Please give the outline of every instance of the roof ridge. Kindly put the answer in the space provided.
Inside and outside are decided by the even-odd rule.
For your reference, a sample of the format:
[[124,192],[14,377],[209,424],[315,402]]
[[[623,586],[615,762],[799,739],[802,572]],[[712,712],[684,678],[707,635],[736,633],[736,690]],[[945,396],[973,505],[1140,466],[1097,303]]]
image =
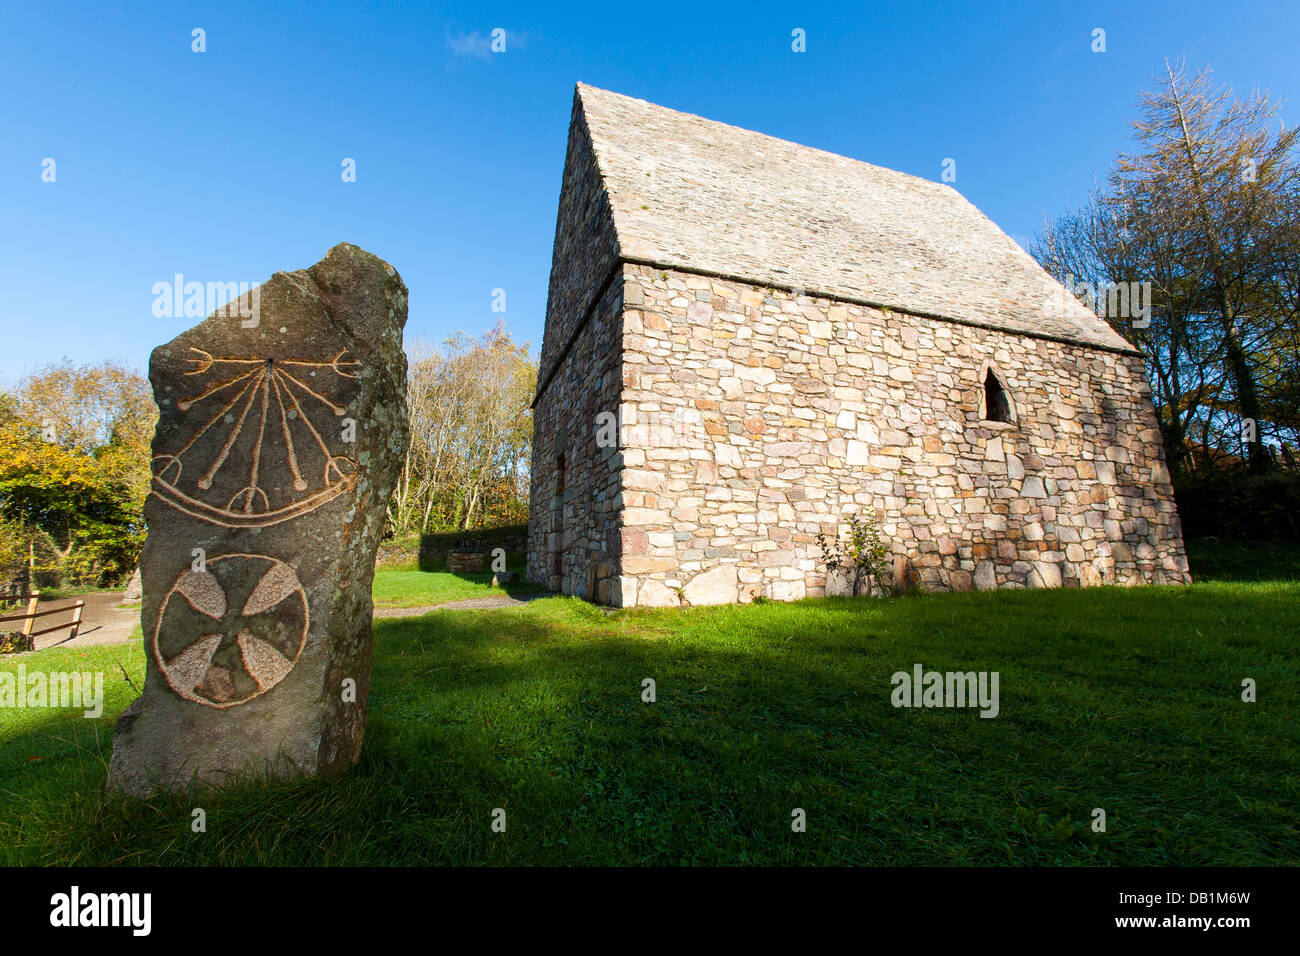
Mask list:
[[574,89],[599,177],[610,206],[619,258],[670,263],[687,270],[746,276],[755,284],[818,289],[837,299],[887,302],[901,312],[944,316],[971,324],[1131,352],[1132,344],[1069,294],[1032,256],[956,188],[947,184],[579,82]]
[[699,114],[662,105],[637,97],[578,81],[574,88],[580,94],[583,89],[593,91],[599,96],[609,96],[642,105],[656,111],[666,112],[714,126],[719,126],[751,136],[759,137],[801,150],[817,153],[832,159],[861,165],[889,176],[900,177],[940,192],[963,195],[950,184],[939,182],[916,175],[819,147],[801,143],[772,134],[713,119]]

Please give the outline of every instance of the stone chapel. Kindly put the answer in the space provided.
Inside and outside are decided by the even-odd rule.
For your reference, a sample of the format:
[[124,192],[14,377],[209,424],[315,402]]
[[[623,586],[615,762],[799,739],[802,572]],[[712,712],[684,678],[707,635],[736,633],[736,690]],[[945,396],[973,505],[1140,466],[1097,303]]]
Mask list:
[[535,411],[527,575],[555,590],[616,606],[680,606],[825,595],[828,579],[817,537],[844,535],[846,514],[874,509],[899,583],[927,590],[1184,583],[1189,579],[1179,522],[1141,356],[1123,337],[1071,295],[953,187],[579,84],[575,94],[560,196]]

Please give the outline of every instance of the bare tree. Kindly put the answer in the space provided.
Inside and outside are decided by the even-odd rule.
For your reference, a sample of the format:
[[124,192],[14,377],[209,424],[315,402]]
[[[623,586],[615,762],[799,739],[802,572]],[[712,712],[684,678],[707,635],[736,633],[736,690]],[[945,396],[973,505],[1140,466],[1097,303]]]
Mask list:
[[[1139,118],[1133,123],[1139,150],[1119,155],[1103,189],[1095,186],[1085,207],[1047,224],[1032,253],[1059,278],[1071,275],[1088,282],[1151,281],[1153,312],[1145,331],[1107,317],[1113,326],[1144,352],[1171,466],[1195,465],[1195,453],[1241,451],[1255,471],[1271,466],[1264,439],[1295,439],[1298,240],[1296,130],[1286,130],[1277,119],[1278,104],[1260,92],[1239,100],[1228,89],[1215,89],[1208,68],[1191,74],[1184,65],[1167,63],[1154,91],[1141,93]],[[1253,430],[1241,426],[1247,418],[1257,424]]]
[[486,523],[522,518],[526,513],[527,480],[532,425],[529,404],[536,384],[537,364],[528,357],[527,346],[516,345],[501,324],[476,340],[459,333],[436,347],[419,340],[409,348],[408,406],[410,410],[411,444],[390,511],[391,523],[399,535],[443,529],[467,529]]

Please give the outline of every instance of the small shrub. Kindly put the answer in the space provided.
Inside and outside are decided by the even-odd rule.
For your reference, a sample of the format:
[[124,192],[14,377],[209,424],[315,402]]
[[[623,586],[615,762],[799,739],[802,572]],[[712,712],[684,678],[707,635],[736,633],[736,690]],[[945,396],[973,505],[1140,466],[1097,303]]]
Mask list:
[[855,595],[861,593],[861,585],[866,584],[866,593],[870,593],[877,586],[883,594],[892,593],[888,580],[889,550],[882,537],[874,509],[867,509],[865,516],[849,513],[845,515],[849,528],[847,540],[842,542],[838,536],[832,540],[819,533],[818,540],[828,572],[840,570],[850,573],[852,582],[851,593]]
[[34,650],[34,639],[18,631],[4,632],[0,630],[0,655],[28,652]]

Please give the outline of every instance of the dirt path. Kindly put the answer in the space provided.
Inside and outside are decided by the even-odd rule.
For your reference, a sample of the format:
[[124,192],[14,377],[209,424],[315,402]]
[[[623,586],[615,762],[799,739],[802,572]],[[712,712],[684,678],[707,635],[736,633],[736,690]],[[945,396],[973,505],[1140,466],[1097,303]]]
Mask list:
[[[54,647],[69,648],[130,642],[135,627],[139,624],[140,604],[120,608],[123,596],[122,592],[103,592],[49,601],[49,607],[66,607],[78,599],[86,601],[77,638],[70,638],[68,630],[60,630],[35,638],[35,649],[39,651]],[[374,618],[399,618],[419,616],[438,610],[481,609],[494,609],[520,606],[548,594],[537,593],[517,596],[498,595],[447,602],[436,605],[409,607],[376,607]],[[47,627],[72,619],[70,612],[41,618],[38,627]]]
[[505,595],[466,599],[434,605],[411,607],[376,607],[374,614],[374,618],[397,618],[418,616],[439,610],[482,609],[491,609],[521,606],[531,601],[551,595],[545,592],[515,596]]
[[[43,601],[39,608],[69,606],[78,599],[85,602],[80,630],[76,638],[69,638],[69,630],[61,630],[35,637],[35,649],[39,651],[52,647],[76,647],[120,643],[130,640],[134,628],[139,623],[140,609],[138,604],[125,608],[120,608],[123,596],[122,592],[102,592],[52,600],[46,605]],[[53,626],[71,619],[71,611],[66,614],[55,614],[38,620],[36,628]]]

